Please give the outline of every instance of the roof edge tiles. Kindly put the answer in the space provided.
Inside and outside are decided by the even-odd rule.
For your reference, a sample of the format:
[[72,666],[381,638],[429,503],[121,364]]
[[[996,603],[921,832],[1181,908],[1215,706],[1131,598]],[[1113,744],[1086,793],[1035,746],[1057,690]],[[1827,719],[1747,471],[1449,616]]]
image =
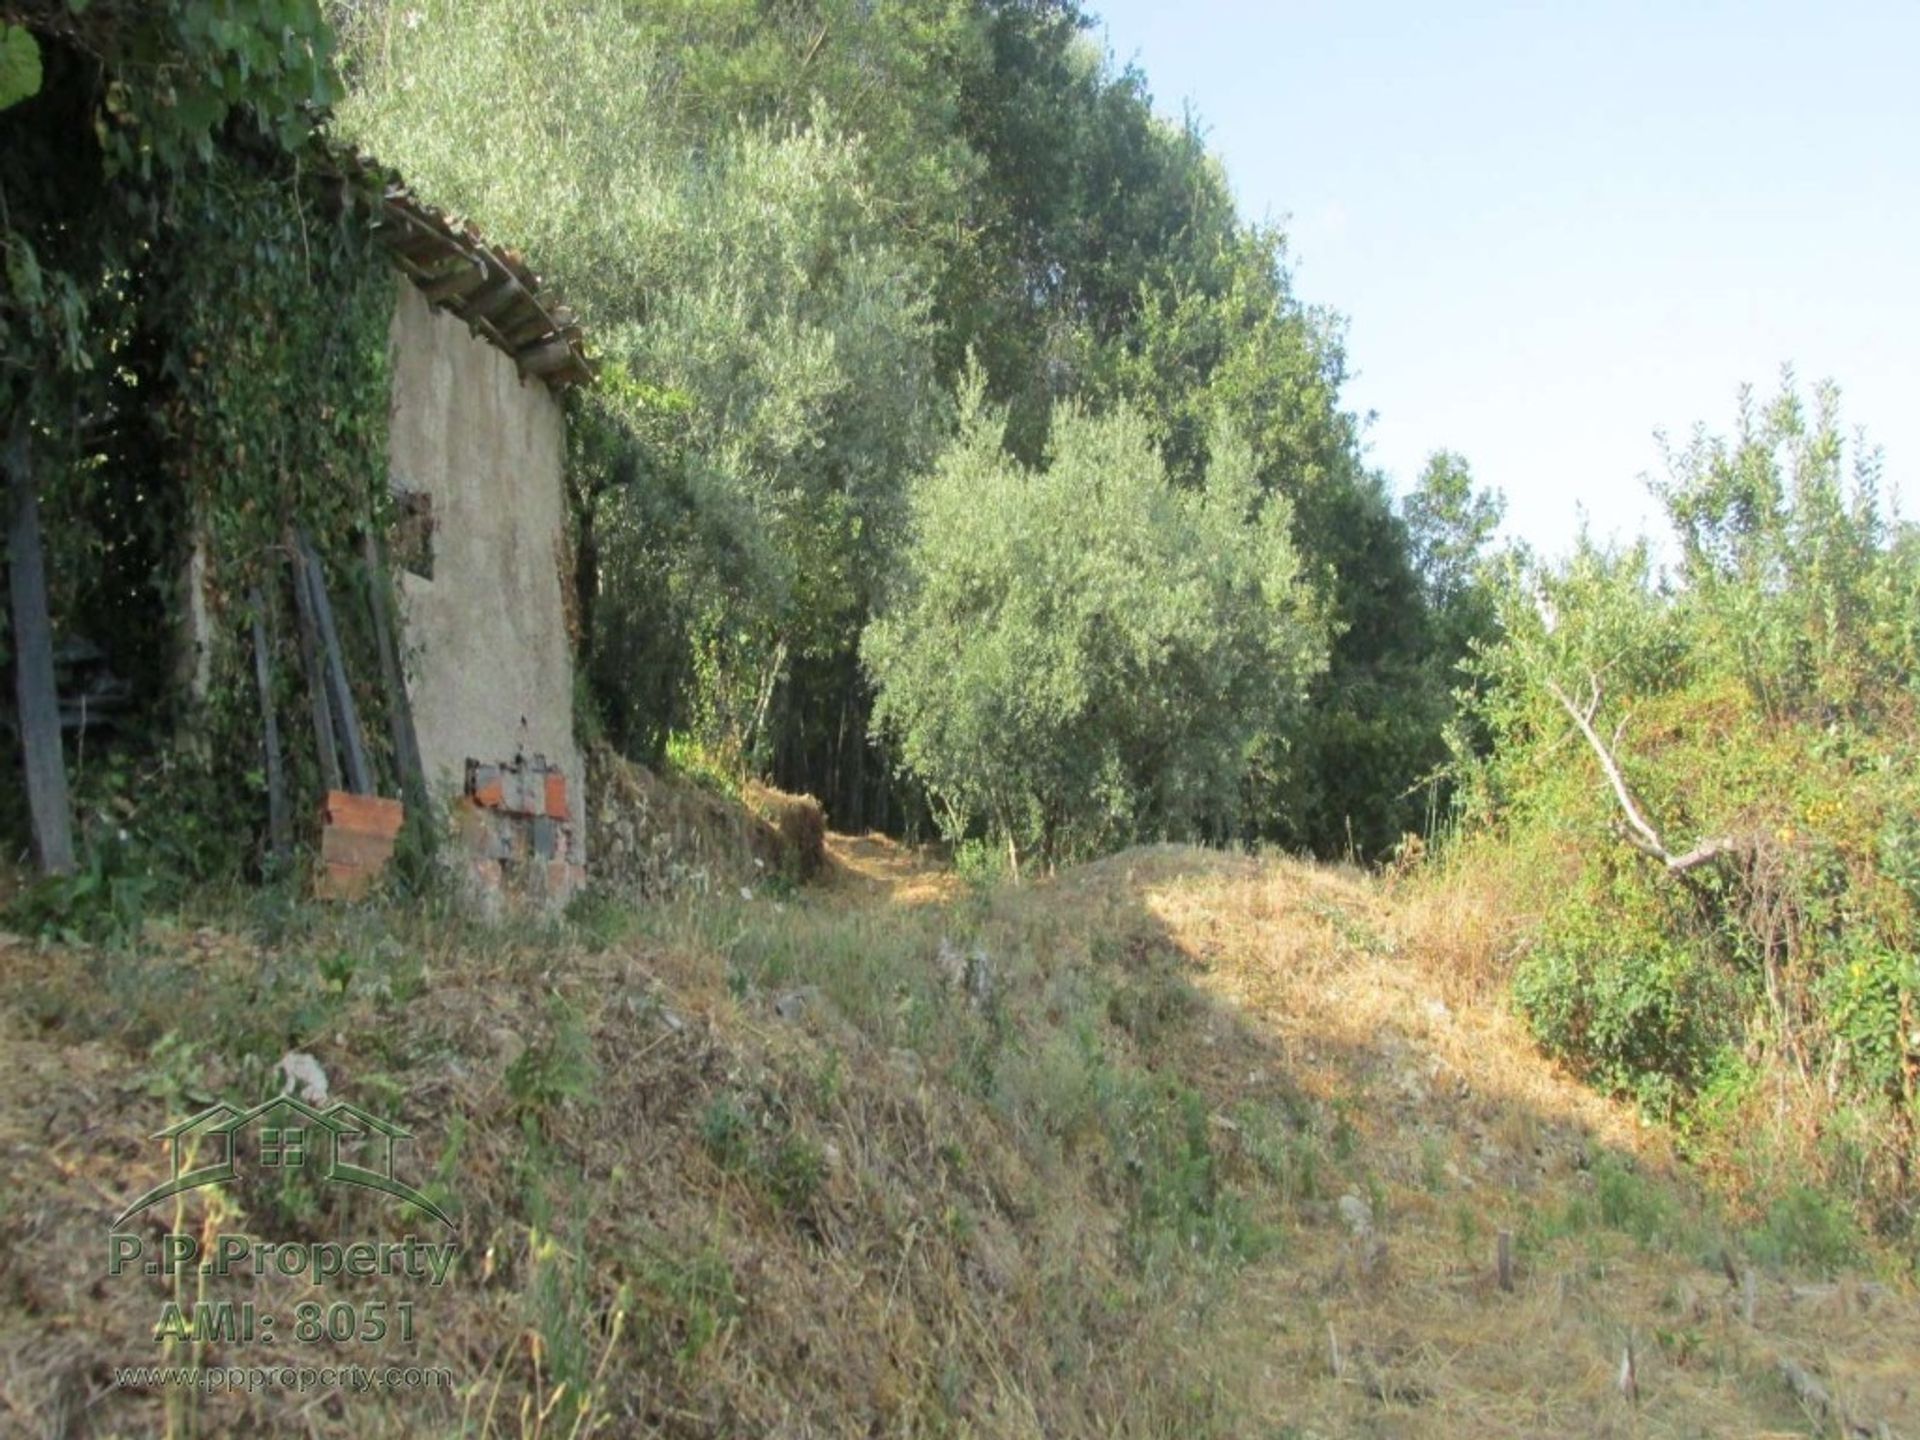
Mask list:
[[520,252],[490,243],[475,226],[420,199],[396,172],[361,151],[327,146],[328,166],[371,207],[374,234],[396,266],[418,286],[431,306],[461,318],[473,332],[514,360],[522,379],[538,379],[556,391],[575,384],[592,385],[596,370],[585,354],[583,333],[574,313],[555,291],[545,287]]

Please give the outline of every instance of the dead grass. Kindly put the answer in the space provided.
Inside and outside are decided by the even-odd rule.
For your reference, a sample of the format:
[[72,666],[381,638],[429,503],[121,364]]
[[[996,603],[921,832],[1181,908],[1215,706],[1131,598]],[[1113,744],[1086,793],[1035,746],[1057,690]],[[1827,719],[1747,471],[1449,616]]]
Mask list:
[[[1253,1267],[1239,1285],[1224,1336],[1260,1336],[1234,1365],[1260,1389],[1255,1413],[1304,1433],[1439,1435],[1806,1433],[1808,1421],[1779,1378],[1783,1358],[1817,1371],[1848,1413],[1912,1434],[1920,1423],[1920,1316],[1911,1297],[1859,1282],[1807,1286],[1779,1276],[1758,1280],[1753,1318],[1719,1264],[1748,1264],[1675,1160],[1666,1136],[1544,1064],[1511,1014],[1474,998],[1515,923],[1502,914],[1476,920],[1468,901],[1415,891],[1411,906],[1369,881],[1325,870],[1194,856],[1183,874],[1176,855],[1101,862],[1136,886],[1188,955],[1195,985],[1274,1047],[1291,1081],[1348,1128],[1340,1180],[1376,1214],[1370,1239],[1335,1220],[1290,1230],[1285,1264]],[[1231,1108],[1236,1071],[1203,1054],[1171,1062],[1206,1079],[1214,1103]],[[1493,1256],[1499,1230],[1514,1234],[1521,1258],[1513,1294],[1498,1290]],[[1634,1346],[1639,1401],[1621,1395],[1617,1377],[1626,1346]],[[1422,921],[1444,917],[1442,944],[1426,948]],[[1202,1052],[1218,1050],[1222,1037],[1202,1031]]]
[[[1693,1435],[1816,1432],[1779,1375],[1783,1357],[1817,1376],[1846,1414],[1920,1437],[1920,1312],[1904,1290],[1757,1271],[1748,1318],[1738,1239],[1721,1232],[1660,1134],[1541,1063],[1507,1012],[1478,998],[1509,921],[1347,871],[1166,846],[1128,852],[1032,886],[980,892],[890,841],[832,836],[827,882],[786,900],[719,887],[593,911],[591,925],[483,930],[439,914],[317,912],[152,931],[137,958],[10,940],[0,947],[0,1147],[13,1182],[0,1195],[13,1243],[0,1265],[0,1428],[91,1436],[161,1433],[169,1418],[162,1397],[113,1391],[111,1366],[146,1359],[158,1280],[103,1280],[105,1219],[163,1172],[155,1132],[191,1093],[255,1093],[286,1043],[318,1055],[336,1088],[413,1130],[412,1163],[458,1207],[464,1250],[454,1284],[422,1301],[417,1363],[451,1365],[461,1388],[450,1396],[210,1396],[176,1419],[176,1434],[565,1436],[575,1395],[592,1397],[584,1434],[689,1436]],[[317,1208],[242,1189],[222,1222],[267,1235],[370,1237],[398,1229],[385,1208],[331,1194]],[[1495,1283],[1493,1245],[1504,1228],[1519,1253],[1513,1293]],[[1616,1384],[1626,1345],[1636,1353],[1637,1402]],[[318,979],[321,960],[353,958],[344,987]]]
[[1467,851],[1438,868],[1423,868],[1393,879],[1387,888],[1392,901],[1391,931],[1398,946],[1418,963],[1426,977],[1452,1004],[1473,1005],[1494,1003],[1504,991],[1518,957],[1537,929],[1537,912],[1514,893],[1506,869],[1478,865]]
[[786,860],[793,879],[804,883],[816,877],[825,864],[826,825],[824,812],[818,800],[810,795],[796,795],[756,782],[750,782],[743,788],[743,800],[747,807],[774,826],[784,842]]
[[836,834],[826,836],[825,847],[828,862],[823,877],[826,889],[836,897],[852,902],[912,906],[943,903],[955,899],[963,889],[957,876],[927,852],[878,834],[856,836]]

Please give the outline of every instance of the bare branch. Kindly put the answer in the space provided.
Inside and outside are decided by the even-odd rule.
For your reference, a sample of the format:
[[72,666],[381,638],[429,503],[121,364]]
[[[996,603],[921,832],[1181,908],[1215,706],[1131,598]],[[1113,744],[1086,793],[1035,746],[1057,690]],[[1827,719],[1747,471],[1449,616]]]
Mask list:
[[1751,842],[1735,836],[1728,835],[1702,841],[1684,854],[1669,857],[1666,862],[1669,872],[1678,875],[1684,874],[1718,859],[1725,855],[1734,854],[1749,849]]
[[[1672,853],[1636,802],[1612,751],[1594,728],[1593,719],[1597,715],[1602,691],[1597,678],[1590,677],[1591,700],[1587,710],[1580,709],[1552,679],[1546,682],[1547,690],[1571,717],[1597,758],[1624,812],[1626,823],[1620,834],[1636,850],[1662,863],[1670,875],[1681,877],[1724,856],[1750,849],[1751,841],[1731,834],[1704,840],[1679,855]],[[1615,746],[1627,726],[1624,718],[1615,733]]]
[[[1612,754],[1593,726],[1590,713],[1582,713],[1555,681],[1548,679],[1545,687],[1571,717],[1594,752],[1615,793],[1629,824],[1641,842],[1635,846],[1671,865],[1673,858],[1658,833],[1641,812]],[[1593,709],[1597,711],[1600,695],[1598,679],[1593,682]]]

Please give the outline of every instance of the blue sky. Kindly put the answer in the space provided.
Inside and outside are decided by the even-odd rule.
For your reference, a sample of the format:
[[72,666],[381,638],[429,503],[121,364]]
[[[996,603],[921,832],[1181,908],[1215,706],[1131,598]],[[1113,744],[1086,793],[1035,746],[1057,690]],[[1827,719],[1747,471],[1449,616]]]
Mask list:
[[1913,517],[1920,429],[1920,3],[1572,5],[1260,4],[1213,0],[1089,0],[1116,61],[1140,65],[1162,112],[1195,108],[1248,216],[1286,221],[1299,295],[1347,316],[1353,408],[1374,411],[1370,458],[1404,487],[1434,447],[1454,448],[1509,499],[1509,530],[1551,553],[1566,549],[1584,511],[1597,535],[1631,536],[1649,525],[1652,509],[1639,476],[1661,471],[1656,429],[1682,440],[1697,421],[1728,432],[1740,383],[1774,390],[1781,365],[1841,384],[1844,420],[1885,449],[1885,481]]

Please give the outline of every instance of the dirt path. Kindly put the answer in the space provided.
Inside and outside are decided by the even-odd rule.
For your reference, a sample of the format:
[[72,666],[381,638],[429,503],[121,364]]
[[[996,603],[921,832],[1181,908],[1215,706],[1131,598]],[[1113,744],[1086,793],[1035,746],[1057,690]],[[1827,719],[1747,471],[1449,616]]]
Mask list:
[[877,833],[860,836],[829,833],[826,839],[829,867],[825,888],[837,898],[860,904],[880,903],[922,905],[951,901],[962,888],[954,872],[924,849],[908,846]]

